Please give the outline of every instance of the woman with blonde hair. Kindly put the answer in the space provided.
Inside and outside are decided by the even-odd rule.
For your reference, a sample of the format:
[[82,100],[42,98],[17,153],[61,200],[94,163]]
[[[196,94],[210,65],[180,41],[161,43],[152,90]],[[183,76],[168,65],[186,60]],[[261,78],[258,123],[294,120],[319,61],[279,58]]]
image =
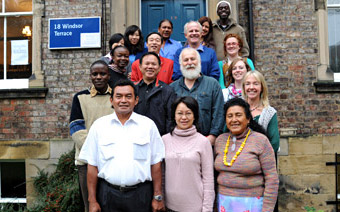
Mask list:
[[[221,86],[222,89],[226,88],[225,81],[224,77],[226,76],[228,69],[234,59],[242,58],[241,48],[242,50],[243,44],[242,39],[236,34],[228,34],[224,39],[223,43],[224,49],[225,59],[223,60],[218,62],[220,70],[220,75],[219,82]],[[244,58],[247,64],[250,66],[251,70],[255,70],[252,60],[248,58]]]
[[277,111],[272,107],[270,106],[268,96],[268,88],[264,76],[258,71],[252,71],[246,73],[243,79],[242,86],[242,95],[245,100],[249,103],[251,112],[253,119],[261,125],[265,129],[270,142],[276,154],[278,150],[280,143],[280,139],[278,127]]

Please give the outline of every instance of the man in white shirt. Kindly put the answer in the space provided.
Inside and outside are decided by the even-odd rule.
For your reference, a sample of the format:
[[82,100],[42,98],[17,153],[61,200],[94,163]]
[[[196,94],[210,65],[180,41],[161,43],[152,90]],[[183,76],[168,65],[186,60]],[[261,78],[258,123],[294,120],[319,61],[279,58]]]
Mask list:
[[112,114],[100,118],[93,123],[79,157],[88,162],[88,170],[87,179],[90,208],[90,212],[121,211],[127,212],[138,211],[144,212],[164,210],[164,205],[162,197],[161,180],[161,162],[165,155],[164,146],[162,140],[155,124],[151,119],[133,112],[134,107],[138,102],[138,97],[136,94],[136,89],[131,81],[125,80],[121,80],[116,83],[112,90],[111,102],[115,112]]

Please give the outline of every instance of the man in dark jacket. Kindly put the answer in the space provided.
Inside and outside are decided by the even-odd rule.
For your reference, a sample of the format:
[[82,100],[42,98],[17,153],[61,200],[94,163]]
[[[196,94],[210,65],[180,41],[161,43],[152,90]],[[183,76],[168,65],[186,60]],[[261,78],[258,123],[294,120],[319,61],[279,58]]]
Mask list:
[[148,117],[154,121],[161,135],[168,133],[170,129],[171,111],[171,105],[176,98],[176,94],[170,86],[156,78],[160,70],[161,66],[161,62],[159,57],[156,53],[152,52],[148,52],[143,55],[140,59],[140,69],[143,75],[143,79],[136,83],[137,91],[139,98],[138,104],[134,109],[134,111],[140,114]]
[[225,119],[223,107],[224,102],[221,88],[218,82],[214,78],[206,76],[201,73],[201,67],[200,56],[197,50],[190,48],[184,48],[179,57],[179,61],[181,70],[183,76],[174,82],[170,86],[174,89],[176,93],[179,97],[186,96],[190,96],[196,99],[199,105],[199,122],[202,134],[208,138],[212,145],[214,145],[215,140],[218,135],[221,134],[225,123]]

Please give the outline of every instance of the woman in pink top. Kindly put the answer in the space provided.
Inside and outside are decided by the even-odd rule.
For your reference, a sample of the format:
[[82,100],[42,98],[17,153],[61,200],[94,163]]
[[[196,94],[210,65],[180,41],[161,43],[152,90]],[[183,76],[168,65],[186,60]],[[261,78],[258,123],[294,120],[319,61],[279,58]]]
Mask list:
[[198,103],[194,98],[187,96],[178,98],[172,105],[171,116],[172,127],[170,132],[162,137],[165,145],[165,201],[168,211],[189,212],[209,212],[213,211],[214,194],[213,159],[213,155],[211,145],[208,139],[198,132],[199,114]]
[[263,133],[265,133],[262,127],[253,120],[250,110],[249,104],[240,98],[235,98],[230,100],[225,104],[226,118],[226,122],[229,132],[221,135],[216,139],[215,146],[215,151],[216,155],[215,162],[215,169],[219,172],[217,180],[218,184],[218,212],[272,212],[276,202],[279,181],[278,178],[273,148],[267,138]]

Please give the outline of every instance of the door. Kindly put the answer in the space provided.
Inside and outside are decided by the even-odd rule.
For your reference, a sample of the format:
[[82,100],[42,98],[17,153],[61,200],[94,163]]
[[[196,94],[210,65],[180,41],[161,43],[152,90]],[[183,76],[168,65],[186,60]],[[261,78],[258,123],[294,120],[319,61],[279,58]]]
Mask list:
[[146,37],[149,33],[154,31],[157,32],[159,22],[163,19],[168,19],[172,21],[173,25],[173,32],[170,38],[180,41],[184,43],[186,40],[184,36],[183,28],[186,23],[192,20],[196,21],[202,16],[204,16],[206,11],[205,4],[205,0],[165,0],[161,1],[151,0],[142,0],[142,27],[143,36]]

